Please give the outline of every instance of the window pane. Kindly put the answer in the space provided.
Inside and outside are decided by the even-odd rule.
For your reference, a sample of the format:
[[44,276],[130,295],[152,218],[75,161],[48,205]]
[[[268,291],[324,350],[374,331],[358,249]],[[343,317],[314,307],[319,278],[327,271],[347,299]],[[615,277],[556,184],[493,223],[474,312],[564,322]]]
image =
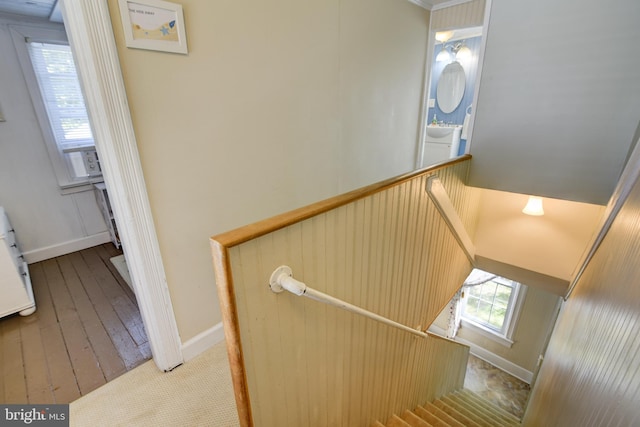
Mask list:
[[56,142],[61,150],[67,148],[77,146],[90,146],[94,144],[83,96],[77,76],[72,54],[69,46],[45,43],[30,42],[29,51],[54,136]]
[[488,282],[482,285],[482,298],[488,301],[492,301],[495,294],[497,285],[493,282]]
[[471,286],[465,289],[466,297],[466,301],[462,309],[462,316],[475,323],[500,333],[504,332],[508,327],[509,318],[512,309],[510,304],[516,304],[516,299],[512,297],[515,291],[520,285],[516,282],[500,277],[495,277],[480,285]]
[[493,326],[497,329],[501,329],[504,323],[505,318],[506,314],[506,307],[500,307],[494,306],[490,317],[488,323]]
[[479,302],[479,298],[472,296],[468,296],[467,301],[467,303],[465,309],[465,313],[472,316],[476,316],[477,314],[477,306]]
[[503,285],[499,285],[497,288],[496,297],[495,301],[505,305],[508,304],[511,295],[512,289],[512,288]]
[[479,298],[481,295],[481,290],[482,286],[474,286],[469,288],[468,287],[467,293],[468,291],[468,294]]

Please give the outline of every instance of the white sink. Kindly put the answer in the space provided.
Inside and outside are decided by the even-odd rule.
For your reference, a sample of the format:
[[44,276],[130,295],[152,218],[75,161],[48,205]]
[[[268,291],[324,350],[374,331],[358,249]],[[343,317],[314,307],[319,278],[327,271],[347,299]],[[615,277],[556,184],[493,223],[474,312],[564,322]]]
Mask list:
[[461,126],[450,126],[428,125],[427,128],[427,134],[434,138],[441,138],[450,134],[455,130]]

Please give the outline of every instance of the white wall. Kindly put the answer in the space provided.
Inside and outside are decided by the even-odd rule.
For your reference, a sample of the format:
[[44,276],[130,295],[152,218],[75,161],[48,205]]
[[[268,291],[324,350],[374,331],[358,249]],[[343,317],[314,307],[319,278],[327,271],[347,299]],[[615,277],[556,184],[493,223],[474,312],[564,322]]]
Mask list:
[[470,176],[470,185],[499,190],[605,205],[612,193],[628,152],[640,115],[640,80],[637,75],[640,64],[640,44],[631,41],[640,40],[640,3],[636,0],[581,0],[518,2],[507,0],[493,0],[470,151],[474,158]]
[[58,185],[20,65],[8,26],[17,23],[32,26],[44,26],[50,28],[62,28],[58,25],[14,18],[9,16],[0,16],[0,91],[0,107],[7,122],[0,122],[0,203],[5,209],[16,231],[19,242],[28,262],[32,262],[107,241],[106,226],[91,191],[63,195]]
[[[529,197],[525,195],[485,189],[481,189],[480,205],[477,228],[474,241],[480,268],[541,288],[563,296],[583,254],[589,247],[597,231],[604,212],[604,206],[547,198],[543,199],[545,216],[531,216],[521,213]],[[534,271],[537,277],[533,277]]]
[[412,3],[397,0],[304,2],[281,0],[253,3],[182,0],[189,50],[188,56],[125,48],[117,0],[108,0],[140,155],[176,318],[183,343],[221,321],[208,242],[209,236],[412,169],[414,164],[427,41],[428,12]]

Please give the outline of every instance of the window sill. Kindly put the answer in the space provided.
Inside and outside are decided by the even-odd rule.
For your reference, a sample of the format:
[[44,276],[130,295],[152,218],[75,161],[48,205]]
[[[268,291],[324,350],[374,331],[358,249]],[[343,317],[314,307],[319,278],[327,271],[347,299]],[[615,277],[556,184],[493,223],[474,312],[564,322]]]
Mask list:
[[60,193],[63,195],[73,194],[93,190],[93,185],[96,183],[104,182],[104,178],[102,176],[98,176],[81,182],[70,184],[66,184],[60,185]]
[[462,329],[467,329],[493,341],[510,349],[514,343],[509,337],[500,334],[487,328],[485,328],[480,325],[474,323],[462,318],[461,323]]

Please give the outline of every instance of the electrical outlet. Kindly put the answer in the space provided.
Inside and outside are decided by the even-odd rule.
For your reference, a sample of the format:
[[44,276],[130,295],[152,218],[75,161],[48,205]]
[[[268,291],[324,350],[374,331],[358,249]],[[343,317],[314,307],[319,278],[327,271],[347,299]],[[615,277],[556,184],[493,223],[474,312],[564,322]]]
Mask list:
[[429,100],[428,98],[428,107],[430,108],[434,108],[435,106],[435,100],[434,98],[430,98]]

